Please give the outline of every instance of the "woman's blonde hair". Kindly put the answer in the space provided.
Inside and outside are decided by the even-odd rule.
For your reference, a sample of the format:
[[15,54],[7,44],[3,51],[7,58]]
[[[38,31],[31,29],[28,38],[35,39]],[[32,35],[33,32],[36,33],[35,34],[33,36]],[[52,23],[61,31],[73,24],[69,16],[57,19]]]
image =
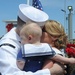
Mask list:
[[58,38],[54,43],[56,48],[60,49],[65,48],[67,41],[67,36],[65,32],[64,28],[59,22],[52,20],[48,20],[45,24],[45,28],[46,32],[53,36],[58,36]]

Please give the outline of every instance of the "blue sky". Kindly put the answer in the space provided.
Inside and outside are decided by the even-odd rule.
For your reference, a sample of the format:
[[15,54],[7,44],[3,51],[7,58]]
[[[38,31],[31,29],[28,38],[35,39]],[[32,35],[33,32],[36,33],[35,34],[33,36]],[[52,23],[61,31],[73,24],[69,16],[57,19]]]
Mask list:
[[[67,34],[67,28],[68,24],[67,26],[67,20],[64,19],[64,17],[67,17],[69,13],[68,9],[66,8],[69,6],[73,6],[73,13],[72,11],[73,15],[73,18],[72,16],[73,20],[72,22],[73,24],[72,23],[73,27],[72,26],[73,30],[72,28],[73,32],[72,30],[73,38],[75,38],[75,27],[74,26],[75,22],[74,24],[75,16],[75,0],[40,0],[42,4],[43,8],[44,11],[49,15],[49,19],[51,19],[59,21],[64,27],[66,31]],[[24,3],[26,4],[27,2],[27,0],[0,0],[0,36],[4,35],[6,33],[5,24],[6,26],[5,22],[2,21],[7,20],[15,20],[17,17],[18,12],[18,8],[19,4]],[[62,11],[61,10],[61,9],[65,9],[66,11],[66,15],[64,16],[65,13]]]

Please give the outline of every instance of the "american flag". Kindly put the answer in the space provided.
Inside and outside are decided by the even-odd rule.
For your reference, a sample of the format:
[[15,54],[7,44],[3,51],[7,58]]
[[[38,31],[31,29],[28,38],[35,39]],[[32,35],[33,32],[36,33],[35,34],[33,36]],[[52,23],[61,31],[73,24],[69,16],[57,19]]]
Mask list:
[[32,6],[38,9],[43,10],[42,4],[41,4],[40,0],[33,0],[32,2]]

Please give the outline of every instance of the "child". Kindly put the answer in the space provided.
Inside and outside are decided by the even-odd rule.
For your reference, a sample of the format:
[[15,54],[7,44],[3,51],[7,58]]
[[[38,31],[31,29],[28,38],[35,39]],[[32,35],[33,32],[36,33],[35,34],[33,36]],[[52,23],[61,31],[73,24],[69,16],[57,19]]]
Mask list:
[[[49,55],[52,57],[54,54],[55,56],[55,52],[51,49],[49,45],[45,43],[40,43],[40,39],[42,35],[42,31],[40,27],[40,25],[39,27],[36,23],[32,23],[27,25],[21,30],[20,34],[21,40],[21,42],[24,46],[24,50],[21,51],[25,54],[24,57],[25,61],[26,61],[25,65],[24,70],[27,71],[31,70],[31,71],[35,72],[37,70],[42,69],[43,64],[41,64],[45,61],[43,60],[47,58],[45,57]],[[18,61],[17,63],[21,64],[17,66],[21,69],[24,67],[21,65],[24,65],[23,62],[23,58],[21,63],[19,60],[20,59],[22,58],[18,58]],[[21,54],[22,54],[20,50],[19,54],[20,52],[19,56],[21,57],[20,53]],[[36,54],[35,52],[36,50]],[[33,67],[35,68],[32,68]]]
[[25,58],[25,65],[24,70],[27,71],[33,71],[34,72],[40,69],[42,69],[45,58],[46,59],[49,57],[50,58],[61,63],[66,63],[75,64],[75,59],[73,58],[66,58],[60,55],[56,55],[55,51],[53,50],[49,44],[45,43],[40,43],[41,38],[42,34],[42,31],[40,27],[38,27],[40,26],[35,23],[30,23],[32,24],[27,24],[29,25],[24,26],[20,33],[21,41],[21,42],[24,46],[22,47],[24,47],[22,51],[25,55],[24,60]]

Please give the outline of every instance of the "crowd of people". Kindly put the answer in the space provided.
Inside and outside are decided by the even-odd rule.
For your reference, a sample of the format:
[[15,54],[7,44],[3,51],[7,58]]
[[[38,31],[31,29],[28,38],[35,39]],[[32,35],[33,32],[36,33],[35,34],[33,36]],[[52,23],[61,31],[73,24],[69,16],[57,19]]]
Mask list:
[[62,25],[57,21],[53,20],[49,20],[49,16],[45,12],[35,8],[29,5],[25,4],[20,4],[17,18],[17,27],[12,28],[9,32],[2,37],[0,41],[0,73],[3,75],[35,75],[64,75],[65,73],[65,64],[75,64],[75,60],[74,58],[70,58],[64,57],[61,51],[61,50],[66,48],[67,40],[67,36]]

